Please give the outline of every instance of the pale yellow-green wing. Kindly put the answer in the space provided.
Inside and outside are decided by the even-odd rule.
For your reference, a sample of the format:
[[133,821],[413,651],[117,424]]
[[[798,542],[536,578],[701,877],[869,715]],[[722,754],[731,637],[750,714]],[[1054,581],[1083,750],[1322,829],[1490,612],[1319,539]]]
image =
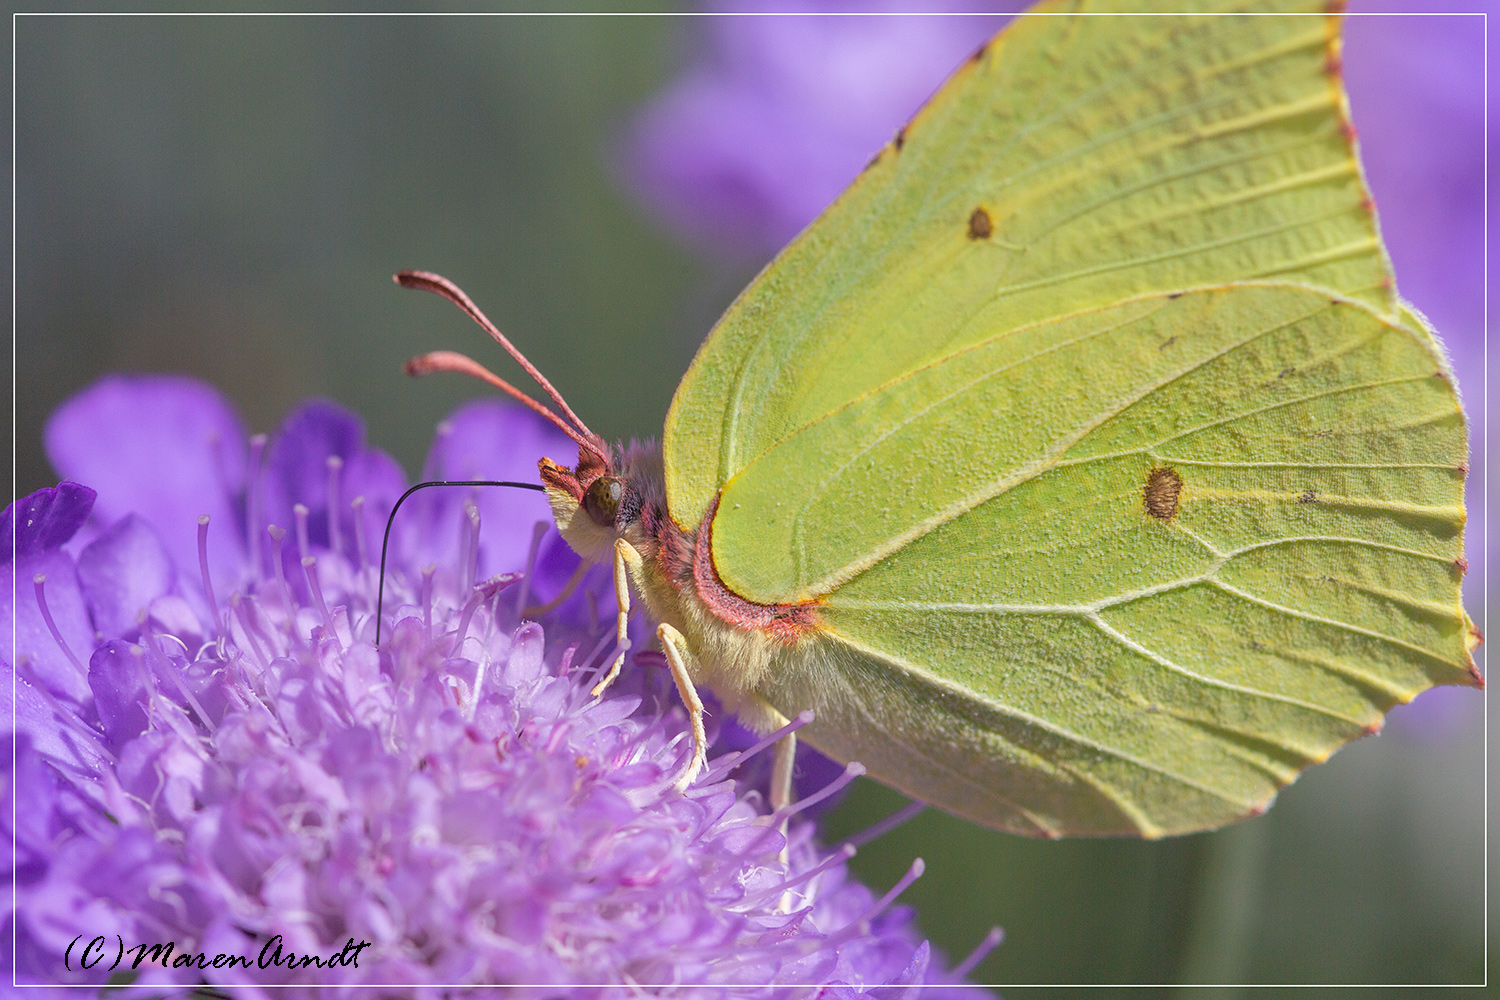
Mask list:
[[[825,592],[823,614],[831,635],[809,655],[788,658],[762,691],[783,712],[815,708],[812,742],[918,797],[988,824],[1035,835],[1134,833],[1151,836],[1213,827],[1261,810],[1301,769],[1379,724],[1385,710],[1436,683],[1472,683],[1459,589],[1462,572],[1464,425],[1450,381],[1422,331],[1393,323],[1363,304],[1299,286],[1240,285],[1138,299],[1045,322],[917,370],[787,440],[750,467],[774,478],[784,457],[798,451],[842,455],[817,481],[824,495],[862,496],[871,512],[935,474],[924,459],[936,455],[970,490],[961,509],[942,510]],[[813,501],[792,514],[797,523],[824,525],[816,544],[851,547]],[[978,410],[996,418],[973,426],[962,416]]]
[[1430,684],[1471,681],[1460,600],[1464,428],[1455,395],[1429,334],[1397,303],[1351,148],[1337,74],[1336,23],[1324,17],[1057,17],[1023,18],[955,78],[847,192],[738,299],[703,348],[674,400],[664,442],[669,506],[677,523],[694,528],[719,494],[712,530],[714,565],[729,588],[759,603],[819,601],[829,635],[778,664],[761,692],[786,714],[814,707],[813,742],[921,798],[992,825],[1034,834],[1179,832],[1218,825],[1261,808],[1281,785]]
[[[1395,309],[1389,274],[1351,147],[1338,67],[1337,18],[1318,16],[1036,16],[1021,18],[957,73],[839,200],[770,265],[723,316],[679,387],[666,422],[664,446],[669,504],[679,524],[695,528],[716,492],[754,458],[795,429],[928,360],[1031,322],[1145,292],[1251,278],[1279,277],[1310,281],[1362,299],[1384,313]],[[1108,4],[1049,4],[1045,10],[1108,10]],[[1320,3],[1283,5],[1311,12]]]

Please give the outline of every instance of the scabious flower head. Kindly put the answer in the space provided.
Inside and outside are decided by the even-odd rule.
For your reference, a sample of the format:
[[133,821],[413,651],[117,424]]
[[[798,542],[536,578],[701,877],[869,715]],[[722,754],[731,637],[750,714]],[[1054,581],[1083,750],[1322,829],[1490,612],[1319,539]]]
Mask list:
[[[338,983],[354,995],[456,996],[488,984],[530,984],[511,996],[611,996],[658,985],[671,995],[798,995],[795,984],[831,984],[833,996],[947,980],[903,909],[848,878],[845,852],[818,847],[810,823],[769,813],[759,791],[735,779],[742,753],[721,753],[684,796],[671,787],[691,748],[681,707],[666,672],[639,664],[600,700],[587,692],[613,650],[598,608],[613,609],[608,580],[594,573],[574,597],[539,616],[524,609],[559,592],[578,562],[553,533],[532,530],[547,511],[533,494],[426,490],[403,507],[392,534],[380,647],[375,646],[379,546],[386,514],[407,485],[397,464],[365,443],[359,420],[329,403],[304,405],[272,439],[246,438],[237,418],[212,389],[184,379],[108,378],[62,407],[47,430],[51,459],[72,480],[20,500],[5,512],[15,590],[0,606],[17,636],[0,682],[15,720],[15,761],[6,763],[4,823],[14,824],[16,893],[2,940],[17,983],[133,984],[153,990],[215,982],[246,996],[296,996]],[[524,412],[486,403],[462,408],[441,430],[426,471],[436,477],[529,479],[538,452],[566,453],[566,441]]]

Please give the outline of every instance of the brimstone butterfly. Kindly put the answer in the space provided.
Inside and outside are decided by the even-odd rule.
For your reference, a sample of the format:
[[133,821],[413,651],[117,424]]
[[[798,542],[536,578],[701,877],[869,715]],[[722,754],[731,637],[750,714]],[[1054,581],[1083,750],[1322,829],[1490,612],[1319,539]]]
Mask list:
[[[1481,684],[1469,652],[1477,637],[1460,604],[1466,437],[1452,375],[1425,321],[1398,298],[1357,160],[1339,69],[1338,18],[1315,4],[1289,4],[1280,17],[1234,14],[1230,3],[1194,16],[1100,16],[1107,4],[1057,4],[1020,19],[971,58],[871,162],[860,177],[739,296],[704,343],[671,403],[661,449],[612,447],[588,430],[530,364],[560,413],[529,401],[580,444],[575,468],[542,461],[541,474],[560,531],[586,560],[613,559],[623,627],[632,590],[649,609],[703,749],[696,685],[707,685],[750,725],[769,732],[810,708],[804,739],[915,797],[990,826],[1036,836],[1184,833],[1257,813],[1304,767],[1380,724],[1386,710],[1435,684]],[[464,357],[441,351],[414,361],[414,371],[464,370],[522,394]],[[407,271],[397,280],[454,298],[518,356],[458,290],[434,275]]]

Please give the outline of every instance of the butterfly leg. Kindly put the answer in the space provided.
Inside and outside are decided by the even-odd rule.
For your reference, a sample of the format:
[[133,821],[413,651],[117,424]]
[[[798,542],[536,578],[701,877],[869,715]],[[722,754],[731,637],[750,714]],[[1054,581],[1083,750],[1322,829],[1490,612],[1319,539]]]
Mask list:
[[[793,770],[797,741],[795,732],[786,735],[774,744],[770,789],[770,802],[773,812],[779,812],[791,803],[793,791]],[[791,890],[786,890],[778,901],[777,913],[789,913],[792,908],[793,898]],[[778,831],[785,839],[788,831],[790,814],[783,814],[777,826]],[[789,844],[784,840],[779,856],[781,863],[785,865],[789,862]]]
[[780,739],[774,746],[770,793],[770,803],[773,810],[779,810],[791,803],[793,787],[793,767],[797,743],[795,731]]
[[644,563],[639,553],[624,539],[616,539],[614,565],[614,588],[619,610],[617,618],[617,647],[619,651],[607,674],[590,692],[596,699],[617,677],[631,648],[631,641],[628,634],[628,621],[631,610],[629,584],[629,572],[633,570],[640,574],[643,570]]
[[673,785],[681,793],[697,778],[706,760],[706,734],[704,724],[704,707],[693,683],[688,665],[691,657],[685,637],[669,624],[663,623],[658,626],[657,633],[681,698],[688,711],[694,745],[691,760]]
[[[792,791],[793,765],[797,743],[795,731],[780,739],[774,746],[770,791],[770,803],[773,809],[780,809],[790,803]],[[790,720],[761,696],[753,692],[746,692],[734,706],[733,710],[742,723],[756,733],[768,733],[788,726]]]

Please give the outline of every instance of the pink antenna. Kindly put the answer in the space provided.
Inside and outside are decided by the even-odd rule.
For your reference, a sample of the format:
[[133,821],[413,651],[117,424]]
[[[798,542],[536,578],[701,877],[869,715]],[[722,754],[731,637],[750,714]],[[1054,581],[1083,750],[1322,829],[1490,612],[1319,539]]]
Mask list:
[[[563,397],[531,362],[512,344],[459,287],[447,279],[435,273],[409,270],[398,272],[392,279],[402,287],[426,290],[442,296],[460,308],[495,340],[505,351],[511,355],[557,405],[577,429],[576,433],[565,425],[556,415],[463,355],[451,355],[462,359],[479,372],[466,367],[441,368],[434,366],[421,371],[413,371],[412,366],[423,359],[415,359],[406,366],[414,374],[440,370],[460,371],[479,377],[531,405],[541,414],[554,422],[585,449],[594,452],[607,462],[608,449],[602,438],[592,432],[571,409]],[[423,357],[432,358],[438,355],[449,355],[453,352],[435,352]]]
[[552,423],[586,450],[604,456],[597,444],[589,440],[549,409],[467,356],[452,351],[440,350],[409,359],[404,366],[407,373],[414,376],[423,376],[437,372],[452,372],[471,376],[502,390]]

